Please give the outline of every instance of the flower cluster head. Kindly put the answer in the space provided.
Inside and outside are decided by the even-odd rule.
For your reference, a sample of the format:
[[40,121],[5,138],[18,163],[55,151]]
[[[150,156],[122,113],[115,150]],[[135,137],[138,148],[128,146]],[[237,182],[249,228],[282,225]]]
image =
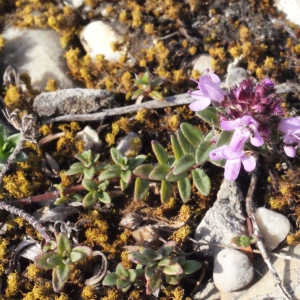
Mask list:
[[274,83],[271,79],[267,78],[256,84],[253,79],[245,79],[240,84],[229,89],[226,94],[220,87],[220,79],[216,74],[208,74],[201,76],[198,82],[198,91],[188,92],[195,101],[190,106],[191,110],[196,111],[204,110],[211,104],[215,107],[219,117],[221,129],[227,131],[234,131],[231,140],[228,145],[223,145],[211,151],[209,155],[211,160],[217,160],[226,159],[224,176],[228,180],[235,180],[239,173],[242,163],[246,171],[251,171],[257,166],[254,158],[249,150],[245,150],[245,146],[249,139],[252,146],[259,147],[263,145],[266,141],[270,141],[273,133],[277,130],[283,134],[283,147],[287,156],[291,157],[295,157],[297,147],[300,147],[300,117],[288,118],[283,118],[277,123],[284,113],[281,104],[281,100],[275,93]]

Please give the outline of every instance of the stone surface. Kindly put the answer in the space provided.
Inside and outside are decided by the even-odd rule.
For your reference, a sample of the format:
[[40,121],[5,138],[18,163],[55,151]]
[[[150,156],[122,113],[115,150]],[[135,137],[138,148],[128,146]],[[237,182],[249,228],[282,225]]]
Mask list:
[[107,91],[103,90],[91,89],[83,89],[78,88],[74,89],[59,90],[54,92],[47,93],[43,93],[37,96],[34,100],[34,108],[40,117],[48,117],[56,115],[71,114],[82,114],[89,113],[97,111],[101,109],[106,109],[110,108],[114,101],[113,95]]
[[286,237],[290,230],[290,223],[287,217],[283,215],[265,208],[261,207],[256,210],[255,215],[258,225],[266,247],[270,252],[277,247]]
[[214,73],[214,70],[212,66],[212,57],[208,54],[201,54],[195,58],[194,61],[193,69],[198,70],[201,75],[206,74],[207,70],[208,70],[212,73]]
[[225,87],[230,88],[236,85],[239,86],[240,82],[241,82],[249,77],[247,72],[246,69],[237,67],[231,68],[227,75],[225,83]]
[[[242,202],[244,201],[242,193],[235,182],[231,182],[224,180],[217,195],[217,199],[212,208],[208,211],[196,230],[195,239],[200,242],[202,241],[206,242],[217,243],[228,245],[232,245],[231,240],[233,237],[247,234],[245,218],[242,207]],[[218,247],[204,245],[197,249],[201,254],[214,256],[222,249]]]
[[5,45],[1,53],[1,65],[0,69],[2,74],[7,66],[10,65],[14,66],[20,74],[25,73],[29,74],[31,78],[32,87],[43,90],[49,79],[56,79],[58,88],[70,88],[75,86],[74,82],[67,76],[68,70],[64,56],[64,50],[60,47],[59,36],[55,31],[46,29],[22,29],[13,27],[9,27],[1,34],[5,40]]
[[95,59],[96,55],[103,54],[107,60],[112,61],[119,61],[122,55],[124,55],[124,51],[113,51],[112,46],[113,43],[119,43],[123,40],[122,36],[118,35],[116,31],[110,26],[102,21],[94,21],[89,24],[85,27],[83,29],[80,34],[80,40],[86,52],[90,55],[92,59]]
[[80,140],[84,142],[84,151],[91,149],[95,151],[96,151],[102,146],[103,142],[101,141],[97,132],[89,126],[86,126],[83,130],[78,132],[75,137],[77,139],[75,140]]
[[279,10],[286,14],[286,18],[290,21],[300,26],[300,17],[299,19],[300,13],[300,0],[275,0],[274,3],[274,4],[277,8]]
[[139,154],[142,146],[142,142],[140,138],[136,133],[132,132],[130,132],[130,133],[121,139],[118,144],[116,148],[120,151],[122,155],[130,156],[134,156]]
[[213,278],[216,286],[220,291],[225,292],[229,292],[236,291],[243,288],[252,281],[254,273],[254,269],[247,255],[237,250],[228,248],[229,249],[224,249],[218,253],[214,260]]
[[[251,283],[242,290],[230,293],[219,292],[212,280],[207,283],[202,285],[199,292],[194,296],[193,300],[262,300],[285,300],[277,287],[275,287],[272,274],[260,255],[255,255],[254,264],[254,277]],[[300,299],[300,261],[293,261],[285,260],[281,258],[271,257],[272,262],[280,277],[286,289],[292,296],[294,300]],[[274,252],[282,254],[284,256],[290,256],[299,260],[300,258],[300,246],[289,246],[282,249],[274,251]]]

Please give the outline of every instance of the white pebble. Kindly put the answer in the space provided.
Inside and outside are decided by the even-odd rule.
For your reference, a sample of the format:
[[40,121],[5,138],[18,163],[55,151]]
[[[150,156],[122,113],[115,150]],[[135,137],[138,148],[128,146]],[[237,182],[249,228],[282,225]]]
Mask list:
[[103,54],[107,60],[112,61],[119,61],[121,57],[125,52],[123,51],[113,51],[112,44],[118,42],[122,42],[123,38],[114,31],[112,27],[101,21],[95,21],[90,23],[85,27],[80,34],[80,39],[82,44],[86,51],[94,60],[97,54]]
[[265,244],[267,250],[271,251],[277,247],[286,237],[290,230],[290,223],[287,217],[283,215],[265,208],[261,207],[256,210],[255,214],[256,220]]
[[248,257],[243,253],[237,250],[228,248],[223,250],[219,252],[215,258],[214,262],[213,279],[216,286],[221,292],[232,292],[240,289],[244,287],[252,281],[254,273],[254,269]]
[[84,143],[84,151],[86,151],[90,149],[94,150],[98,150],[102,145],[104,143],[100,140],[98,135],[96,131],[91,128],[90,126],[86,126],[83,130],[78,132],[76,135],[76,140],[82,140]]
[[2,35],[5,40],[5,44],[0,58],[2,66],[4,69],[9,65],[14,66],[20,74],[25,73],[29,74],[31,78],[31,83],[33,87],[42,90],[44,89],[49,79],[55,79],[58,83],[58,88],[71,88],[75,85],[67,74],[69,70],[68,70],[64,56],[64,51],[61,46],[59,40],[59,35],[54,30],[44,29],[23,29],[15,27],[9,27],[4,31]]
[[212,58],[210,55],[206,54],[201,54],[194,59],[194,64],[193,69],[198,70],[198,71],[201,75],[206,74],[207,70],[209,70],[212,74],[214,71],[212,65]]

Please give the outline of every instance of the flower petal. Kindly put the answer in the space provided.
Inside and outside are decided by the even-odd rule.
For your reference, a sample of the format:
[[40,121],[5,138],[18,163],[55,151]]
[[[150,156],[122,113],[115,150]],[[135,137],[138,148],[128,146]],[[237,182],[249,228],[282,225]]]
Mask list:
[[201,99],[191,103],[189,106],[189,108],[193,111],[200,111],[206,108],[210,105],[211,101],[209,98],[203,98]]
[[244,146],[250,135],[249,131],[244,129],[243,127],[238,127],[235,131],[230,142],[229,147],[231,148],[232,152],[239,153],[244,149]]
[[212,101],[220,103],[224,100],[225,93],[223,91],[217,84],[213,82],[209,75],[204,75],[202,76],[201,76],[198,87],[199,87],[203,94],[205,96],[211,99]]
[[212,81],[218,85],[222,84],[221,83],[221,80],[220,79],[216,74],[210,73],[209,76],[211,77]]
[[241,160],[243,164],[244,168],[247,172],[251,172],[256,166],[256,162],[254,157],[249,153],[245,153],[242,157],[241,155]]
[[225,179],[229,181],[233,181],[237,178],[240,171],[241,165],[241,161],[238,157],[238,159],[231,160],[227,160],[225,166],[225,170],[224,175]]
[[225,147],[229,147],[225,145],[223,146],[222,146],[211,151],[210,150],[209,156],[211,160],[220,160],[225,158],[223,154],[223,151]]
[[296,156],[296,148],[292,146],[284,146],[283,148],[285,153],[288,157],[292,157],[292,158]]
[[293,133],[297,130],[299,130],[300,128],[300,116],[296,116],[298,117],[288,118],[282,118],[279,123],[278,126],[278,130],[284,133],[289,133],[287,132]]
[[225,121],[221,121],[220,124],[221,128],[224,130],[229,131],[237,129],[238,127],[242,125],[242,123],[241,118],[238,118],[234,120]]
[[257,127],[253,126],[250,125],[249,127],[251,128],[253,133],[254,133],[254,136],[250,135],[250,141],[253,146],[259,147],[263,145],[264,143],[264,141],[262,137],[259,133],[257,129]]

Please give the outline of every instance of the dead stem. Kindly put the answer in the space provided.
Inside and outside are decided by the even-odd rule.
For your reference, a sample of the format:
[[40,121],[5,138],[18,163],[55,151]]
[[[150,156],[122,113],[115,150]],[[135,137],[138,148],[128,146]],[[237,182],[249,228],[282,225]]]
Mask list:
[[257,171],[254,171],[251,176],[251,179],[248,191],[246,198],[246,209],[248,216],[252,222],[253,233],[257,238],[256,244],[259,249],[264,260],[273,276],[274,282],[275,282],[275,286],[278,286],[280,290],[286,299],[292,299],[290,295],[284,287],[280,278],[270,259],[270,255],[266,249],[258,226],[256,221],[255,214],[255,207],[253,202],[254,192],[257,182]]

